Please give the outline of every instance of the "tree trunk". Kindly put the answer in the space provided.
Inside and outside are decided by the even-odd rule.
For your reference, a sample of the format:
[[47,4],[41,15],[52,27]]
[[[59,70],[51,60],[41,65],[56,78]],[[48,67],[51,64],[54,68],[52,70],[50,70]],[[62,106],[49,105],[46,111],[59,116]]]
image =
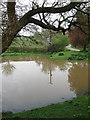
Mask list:
[[14,22],[5,29],[2,34],[2,51],[0,51],[0,54],[6,51],[11,44],[18,32],[21,30],[22,26],[19,25],[19,22],[16,23],[16,21]]
[[84,45],[83,50],[84,51],[86,51],[86,45]]
[[15,12],[15,4],[17,3],[13,2],[7,2],[7,6],[8,20],[7,28],[2,32],[2,50],[0,50],[0,54],[6,51],[12,42],[14,38],[18,32],[19,30],[18,31],[19,26],[18,28],[18,22]]
[[15,8],[16,2],[9,2],[7,3],[7,7],[8,19],[8,24],[12,24],[12,23],[17,21],[16,13],[15,12]]
[[5,30],[2,34],[2,51],[1,50],[0,52],[4,53],[2,52],[5,52],[6,51],[12,42],[14,38],[14,35],[9,33],[9,30]]

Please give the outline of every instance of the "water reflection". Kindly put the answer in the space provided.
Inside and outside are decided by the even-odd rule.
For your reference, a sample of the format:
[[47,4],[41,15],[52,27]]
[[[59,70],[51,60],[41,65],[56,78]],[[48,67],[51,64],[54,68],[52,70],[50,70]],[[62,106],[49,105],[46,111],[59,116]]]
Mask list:
[[[13,57],[4,57],[2,58],[2,62],[13,61],[35,61],[39,67],[42,63],[42,72],[48,73],[50,70],[50,68],[53,72],[55,68],[58,67],[59,67],[59,69],[63,71],[68,69],[69,65],[67,61],[61,61],[55,60],[51,60],[44,56],[38,56],[34,55],[36,56],[23,56],[25,57],[21,56],[22,57],[19,56],[15,57],[17,56]],[[50,65],[51,63],[51,67]]]
[[39,107],[45,106],[50,104],[55,103],[61,102],[72,98],[82,94],[86,92],[88,88],[88,65],[86,62],[82,62],[78,61],[79,62],[73,61],[63,61],[51,60],[44,56],[27,56],[22,57],[16,56],[18,57],[5,57],[1,60],[3,61],[2,66],[3,73],[2,77],[3,89],[3,97],[2,95],[3,101],[3,111],[22,112],[20,111],[32,109]]
[[14,72],[15,66],[11,64],[10,63],[9,61],[4,64],[2,64],[2,73],[3,73],[7,76],[12,74]]
[[70,63],[66,61],[63,61],[59,62],[61,61],[47,59],[47,57],[43,56],[44,57],[40,56],[33,56],[29,57],[31,56],[22,57],[18,56],[20,57],[16,56],[18,57],[4,57],[2,58],[2,62],[6,63],[4,64],[2,64],[2,72],[3,70],[2,74],[3,72],[6,76],[12,74],[13,74],[14,70],[15,70],[15,66],[13,64],[12,65],[10,61],[35,61],[36,62],[38,66],[42,65],[41,71],[47,74],[48,72],[49,75],[49,79],[50,77],[49,81],[50,79],[49,83],[52,84],[52,78],[53,72],[57,67],[61,70],[59,71],[63,71],[67,70],[70,65]]
[[49,72],[50,76],[50,84],[54,84],[52,82],[52,73],[51,64],[51,62],[49,66],[50,70],[50,74]]
[[87,63],[83,63],[77,62],[79,63],[73,63],[71,69],[70,67],[68,77],[68,81],[70,84],[70,90],[75,91],[75,92],[77,95],[78,96],[82,95],[83,94],[88,92],[88,64]]

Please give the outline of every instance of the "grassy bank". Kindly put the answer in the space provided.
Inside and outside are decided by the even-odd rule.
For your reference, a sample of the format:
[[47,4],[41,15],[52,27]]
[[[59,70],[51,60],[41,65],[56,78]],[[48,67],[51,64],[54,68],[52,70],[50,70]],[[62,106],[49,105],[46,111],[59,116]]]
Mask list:
[[50,59],[63,60],[89,60],[90,58],[90,52],[84,52],[72,51],[66,50],[64,51],[55,53],[45,52],[47,53],[33,52],[28,53],[28,52],[23,53],[19,52],[21,53],[17,52],[12,53],[14,52],[6,52],[1,55],[2,56],[22,56],[35,55],[47,55]]
[[86,95],[84,96],[82,96],[72,100],[67,101],[63,103],[54,104],[44,107],[35,109],[30,111],[31,110],[23,112],[14,114],[7,114],[3,113],[3,118],[8,118],[6,119],[11,118],[88,118],[88,111],[89,113],[88,106],[88,96]]
[[74,51],[66,50],[61,52],[55,53],[53,53],[50,57],[51,59],[64,60],[89,60],[90,58],[90,52],[82,52]]
[[51,53],[46,53],[34,52],[29,52],[31,53],[25,52],[20,53],[22,52],[6,52],[1,55],[2,57],[7,56],[22,56],[35,55],[49,55]]

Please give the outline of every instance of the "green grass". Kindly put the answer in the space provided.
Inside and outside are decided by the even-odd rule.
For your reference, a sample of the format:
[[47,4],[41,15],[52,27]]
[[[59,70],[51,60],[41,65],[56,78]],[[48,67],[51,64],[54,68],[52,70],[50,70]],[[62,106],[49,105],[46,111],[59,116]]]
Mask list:
[[54,104],[44,107],[31,110],[19,113],[13,114],[9,113],[11,114],[7,114],[3,113],[3,118],[7,118],[7,119],[8,120],[8,118],[84,118],[88,118],[88,110],[89,112],[88,107],[88,96],[86,95],[84,96],[82,96],[72,100],[67,101],[62,103]]
[[44,53],[36,52],[32,53],[34,52],[27,53],[29,52],[21,52],[23,53],[19,52],[21,53],[17,52],[13,52],[15,53],[10,52],[6,52],[0,55],[3,57],[6,56],[22,56],[35,55],[49,55],[49,53]]
[[63,60],[90,60],[90,52],[82,52],[74,51],[66,50],[64,51],[55,53],[51,53],[47,52],[45,53],[41,52],[43,53],[39,52],[29,52],[31,53],[27,52],[21,52],[23,53],[19,52],[21,53],[17,52],[6,52],[1,55],[2,56],[22,56],[35,55],[47,55],[50,59]]
[[90,53],[86,52],[80,52],[76,51],[64,50],[66,51],[55,53],[53,53],[50,57],[51,59],[64,60],[86,60],[90,59]]

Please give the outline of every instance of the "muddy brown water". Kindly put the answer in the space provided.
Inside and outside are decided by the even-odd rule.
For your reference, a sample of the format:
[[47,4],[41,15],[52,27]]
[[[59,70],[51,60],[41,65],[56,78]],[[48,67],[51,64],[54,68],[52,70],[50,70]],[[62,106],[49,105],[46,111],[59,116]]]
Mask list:
[[0,63],[0,73],[2,73],[0,76],[0,84],[2,81],[2,89],[0,92],[0,94],[2,90],[2,108],[3,112],[5,112],[10,111],[15,113],[24,111],[25,110],[30,110],[32,109],[41,107],[65,101],[87,93],[88,89],[88,63],[84,61],[61,61],[48,59],[46,56],[17,56],[15,57],[3,57],[2,59],[2,63]]

